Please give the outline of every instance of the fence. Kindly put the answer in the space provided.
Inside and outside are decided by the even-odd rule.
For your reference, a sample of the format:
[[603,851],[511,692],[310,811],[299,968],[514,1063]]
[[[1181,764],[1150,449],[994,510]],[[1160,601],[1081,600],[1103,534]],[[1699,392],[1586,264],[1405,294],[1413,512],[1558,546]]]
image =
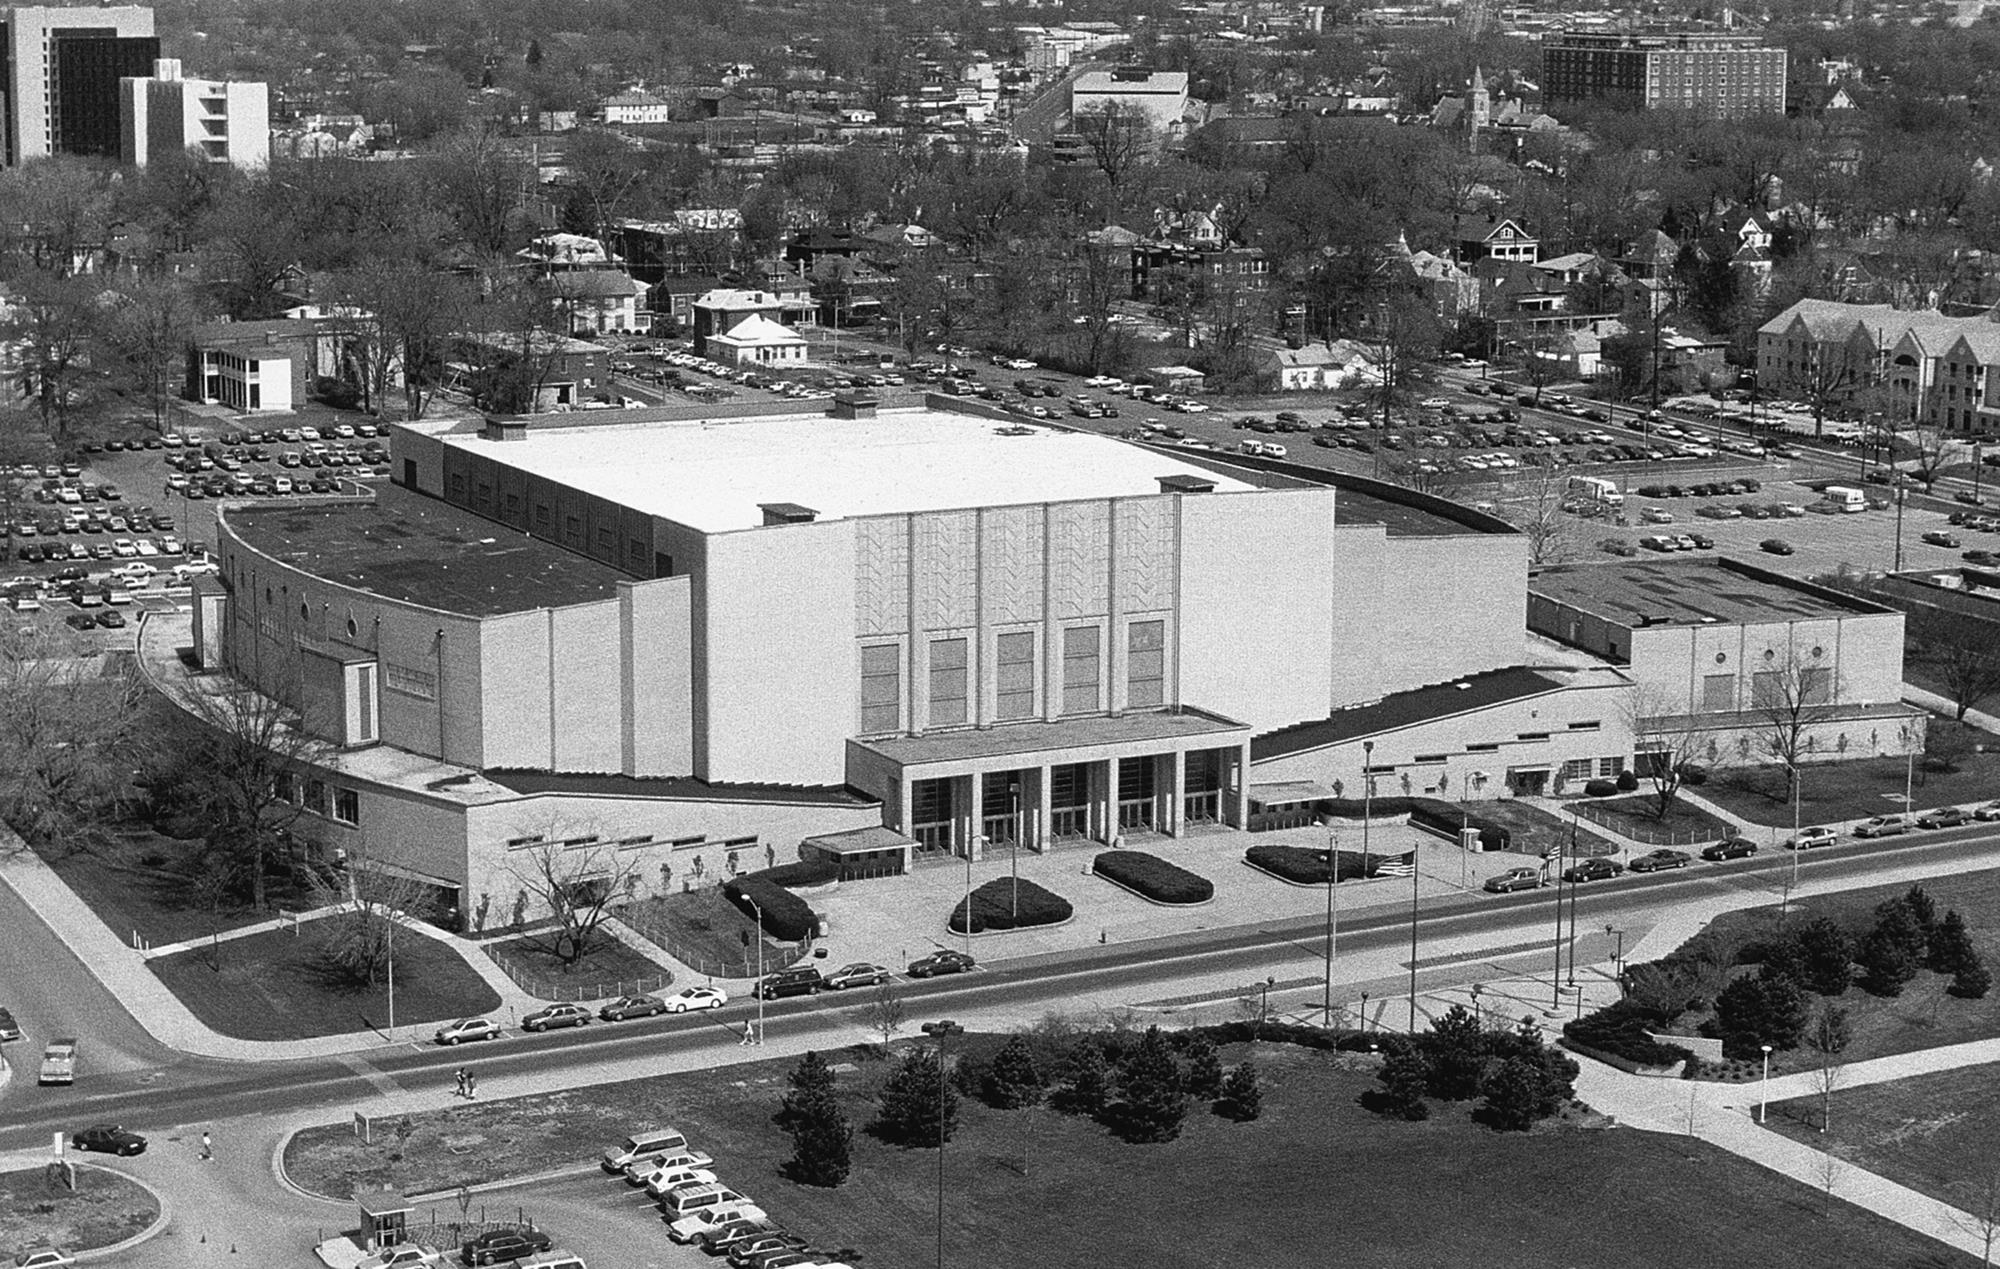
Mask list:
[[[714,944],[691,939],[676,930],[657,901],[648,900],[625,905],[616,917],[633,930],[665,951],[695,974],[719,978],[751,978],[758,973],[758,953],[755,943],[725,952]],[[812,943],[810,938],[795,944],[766,942],[762,958],[762,970],[767,974],[790,966],[808,954]],[[719,900],[733,914],[736,909]]]
[[653,992],[669,986],[674,976],[669,972],[616,980],[580,980],[547,974],[524,964],[498,947],[489,946],[484,949],[491,960],[522,990],[539,999],[563,1002],[577,1002]]
[[1564,809],[1573,809],[1583,819],[1633,841],[1652,846],[1686,846],[1708,844],[1718,839],[1714,832],[1671,832],[1648,828],[1621,818],[1615,821],[1585,799],[1567,803]]

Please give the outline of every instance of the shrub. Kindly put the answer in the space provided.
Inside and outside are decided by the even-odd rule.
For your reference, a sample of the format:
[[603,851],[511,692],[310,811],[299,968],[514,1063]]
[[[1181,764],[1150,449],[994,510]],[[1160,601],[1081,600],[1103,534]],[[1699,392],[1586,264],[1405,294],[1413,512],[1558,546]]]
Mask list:
[[1496,1128],[1523,1132],[1537,1121],[1555,1114],[1574,1095],[1573,1083],[1580,1069],[1576,1062],[1560,1052],[1539,1047],[1535,1052],[1506,1058],[1487,1072],[1481,1083],[1482,1117]]
[[1214,1045],[1206,1036],[1197,1033],[1188,1041],[1187,1050],[1189,1060],[1185,1075],[1185,1083],[1188,1093],[1197,1099],[1212,1100],[1221,1095],[1224,1076],[1219,1054]]
[[1981,999],[1991,990],[1992,978],[1990,973],[1977,958],[1973,959],[1961,965],[1954,975],[1947,992],[1953,996],[1966,999]]
[[1221,1088],[1221,1094],[1215,1108],[1218,1112],[1241,1123],[1257,1119],[1261,1112],[1261,1092],[1254,1063],[1246,1061],[1231,1070]]
[[[1327,851],[1291,846],[1267,844],[1250,847],[1245,853],[1246,862],[1291,882],[1302,884],[1325,885],[1331,877]],[[1360,861],[1356,860],[1356,873],[1343,875],[1358,875]]]
[[1098,854],[1093,863],[1094,871],[1156,902],[1174,904],[1192,904],[1204,902],[1213,897],[1214,887],[1211,881],[1162,858],[1139,851],[1115,850]]
[[1085,1036],[1077,1039],[1071,1048],[1069,1080],[1059,1096],[1064,1108],[1083,1114],[1095,1116],[1103,1113],[1110,1101],[1110,1073],[1101,1044],[1095,1036]]
[[826,884],[839,878],[839,867],[830,861],[816,860],[794,862],[758,871],[748,875],[764,879],[776,885],[787,887],[807,887]]
[[1765,1043],[1780,1051],[1797,1046],[1808,1021],[1803,993],[1790,979],[1767,968],[1754,975],[1736,978],[1716,998],[1716,1019],[1727,1053],[1746,1058],[1758,1053]]
[[[971,894],[971,932],[1027,928],[1058,923],[1069,919],[1073,913],[1072,905],[1065,899],[1028,880],[1003,877],[981,884]],[[955,906],[947,924],[952,933],[964,933],[966,929],[966,900],[960,900]]]
[[1862,941],[1856,958],[1862,968],[1862,985],[1871,993],[1883,996],[1898,996],[1906,984],[1915,977],[1927,954],[1927,941],[1908,902],[1898,898],[1878,906],[1879,920]]
[[1638,777],[1632,770],[1626,769],[1618,772],[1615,781],[1615,787],[1622,792],[1631,792],[1636,790],[1638,786]]
[[1169,1142],[1178,1136],[1187,1110],[1187,1095],[1180,1069],[1162,1032],[1151,1026],[1121,1067],[1119,1080],[1121,1096],[1118,1106],[1118,1126],[1129,1141],[1148,1143]]
[[1680,770],[1681,781],[1684,786],[1691,787],[1699,787],[1706,784],[1709,777],[1707,768],[1693,764],[1683,764]]
[[790,942],[802,940],[817,932],[818,918],[811,906],[786,889],[755,873],[727,880],[722,887],[724,897],[746,915],[755,918],[761,909],[762,929],[774,939]]
[[335,409],[350,410],[358,408],[361,396],[359,388],[354,384],[346,380],[328,376],[317,376],[312,383],[312,396]]
[[1965,965],[1979,959],[1962,918],[1955,910],[1948,910],[1929,940],[1928,968],[1940,973],[1955,974]]
[[913,1146],[936,1146],[949,1141],[957,1125],[958,1095],[944,1075],[938,1050],[926,1048],[909,1052],[884,1083],[879,1096],[878,1132],[891,1142]]
[[1586,796],[1594,798],[1608,798],[1617,794],[1618,788],[1614,781],[1602,779],[1592,779],[1585,784],[1584,791]]
[[1041,1100],[1046,1083],[1027,1038],[1018,1034],[1011,1037],[985,1070],[982,1081],[982,1094],[988,1103],[1001,1109],[1014,1109],[1030,1106]]
[[1404,1044],[1390,1050],[1377,1073],[1383,1087],[1375,1102],[1383,1112],[1392,1117],[1412,1121],[1420,1121],[1429,1118],[1430,1110],[1424,1095],[1428,1084],[1428,1060],[1415,1046]]
[[1575,1043],[1642,1066],[1664,1066],[1692,1058],[1691,1050],[1653,1040],[1648,1032],[1660,1024],[1646,1010],[1628,1000],[1621,1000],[1567,1024],[1563,1028],[1564,1035]]

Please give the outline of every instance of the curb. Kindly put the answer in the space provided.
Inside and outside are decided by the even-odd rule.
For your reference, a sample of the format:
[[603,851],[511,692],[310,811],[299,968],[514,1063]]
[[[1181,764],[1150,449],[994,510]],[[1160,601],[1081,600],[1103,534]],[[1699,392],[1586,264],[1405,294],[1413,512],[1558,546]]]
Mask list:
[[[282,1135],[274,1148],[271,1166],[271,1173],[281,1186],[294,1195],[311,1201],[338,1204],[344,1207],[350,1205],[352,1200],[339,1200],[307,1189],[293,1181],[286,1166],[285,1157],[290,1143],[303,1128],[293,1128]],[[308,1125],[308,1128],[328,1125]]]
[[[308,1125],[288,1131],[274,1147],[272,1173],[283,1187],[297,1196],[317,1202],[347,1206],[354,1200],[337,1198],[307,1189],[291,1178],[284,1159],[291,1140],[307,1128],[335,1126],[336,1120],[326,1124]],[[602,1170],[597,1163],[589,1163],[465,1186],[462,1191],[469,1194],[480,1194],[518,1186],[570,1178]],[[461,1187],[404,1194],[405,1200],[411,1203],[435,1202],[455,1198],[461,1191]],[[504,1104],[505,1098],[488,1104]]]
[[144,1181],[127,1173],[93,1164],[78,1164],[77,1167],[106,1172],[120,1177],[138,1186],[149,1194],[157,1204],[160,1213],[146,1229],[115,1244],[76,1253],[74,1258],[79,1264],[108,1258],[149,1240],[164,1230],[173,1217],[173,1207],[160,1192]]

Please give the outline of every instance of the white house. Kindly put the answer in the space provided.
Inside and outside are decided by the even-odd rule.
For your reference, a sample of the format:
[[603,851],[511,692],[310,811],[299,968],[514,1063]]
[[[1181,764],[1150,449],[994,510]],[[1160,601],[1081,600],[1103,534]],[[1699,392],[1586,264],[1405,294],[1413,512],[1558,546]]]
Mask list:
[[1285,391],[1310,391],[1349,387],[1375,373],[1364,350],[1352,341],[1341,340],[1331,343],[1314,343],[1298,349],[1281,349],[1273,354],[1273,366],[1277,372],[1279,389]]
[[639,92],[614,95],[604,100],[601,108],[605,124],[654,124],[670,122],[670,103],[667,99]]
[[705,342],[707,355],[717,360],[744,365],[789,363],[802,364],[806,358],[807,341],[795,331],[757,312],[740,320],[723,333],[707,335]]
[[569,333],[576,335],[643,332],[651,329],[651,311],[639,308],[639,298],[645,295],[647,288],[622,271],[610,268],[556,273],[550,280],[550,285],[569,318]]

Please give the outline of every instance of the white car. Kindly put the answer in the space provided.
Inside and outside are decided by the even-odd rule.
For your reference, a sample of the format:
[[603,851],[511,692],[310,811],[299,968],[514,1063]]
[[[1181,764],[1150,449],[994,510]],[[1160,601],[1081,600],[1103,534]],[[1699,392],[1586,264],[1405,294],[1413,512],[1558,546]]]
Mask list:
[[497,1039],[501,1034],[501,1028],[489,1019],[475,1017],[461,1019],[447,1024],[437,1029],[435,1037],[437,1043],[448,1046],[454,1046],[468,1041]]
[[340,423],[332,428],[332,435],[337,438],[344,439],[352,439],[357,435],[354,426]]
[[689,1011],[720,1008],[728,1002],[728,995],[723,988],[711,986],[691,986],[665,998],[666,1010],[671,1013],[684,1013]]
[[134,542],[139,557],[147,557],[158,556],[161,552],[161,548],[151,539],[139,539]]
[[131,539],[123,538],[115,538],[111,544],[113,552],[115,558],[133,559],[137,557],[138,553],[136,545]]
[[768,1220],[768,1212],[747,1199],[738,1198],[737,1200],[708,1207],[670,1223],[667,1227],[670,1238],[677,1243],[689,1243],[703,1230],[735,1220]]
[[15,1257],[13,1263],[16,1269],[62,1269],[75,1263],[74,1258],[52,1247],[44,1247],[25,1250]]
[[435,1249],[414,1243],[400,1243],[383,1248],[356,1263],[355,1269],[416,1269],[442,1261],[442,1253]]
[[660,1166],[650,1170],[639,1179],[649,1195],[657,1199],[682,1186],[715,1183],[717,1179],[716,1174],[705,1168],[683,1165],[670,1167]]
[[655,1174],[665,1170],[706,1168],[715,1161],[706,1153],[685,1146],[670,1153],[639,1158],[626,1165],[622,1170],[627,1183],[636,1186],[646,1185]]

